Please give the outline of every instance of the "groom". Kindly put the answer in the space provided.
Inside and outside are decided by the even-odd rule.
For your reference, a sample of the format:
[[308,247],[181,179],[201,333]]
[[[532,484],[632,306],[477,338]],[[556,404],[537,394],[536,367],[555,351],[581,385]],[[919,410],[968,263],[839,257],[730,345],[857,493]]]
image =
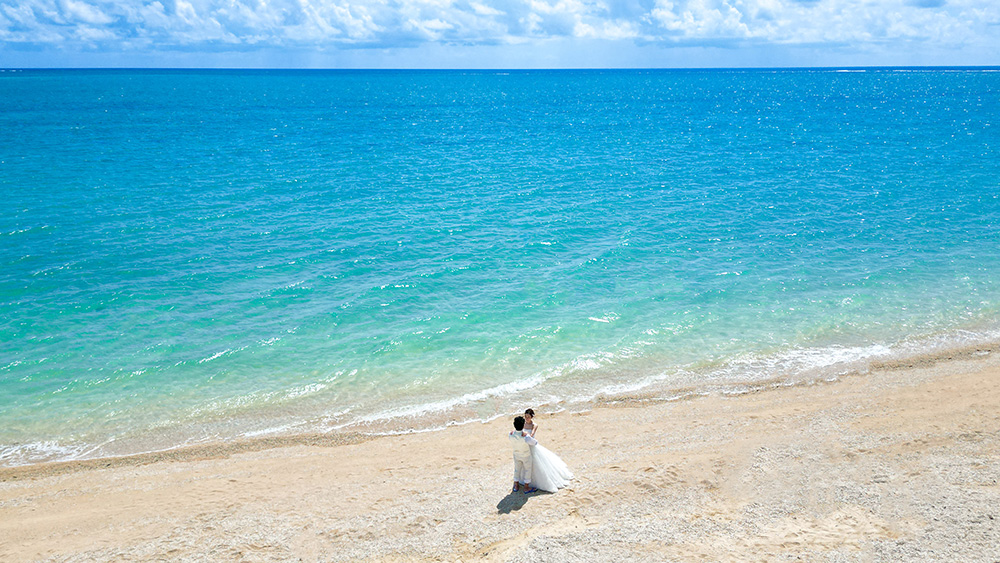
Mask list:
[[538,445],[537,440],[522,432],[526,421],[522,416],[516,416],[513,422],[515,431],[509,433],[508,437],[513,447],[514,467],[514,480],[512,492],[517,492],[521,486],[525,494],[531,493],[538,490],[530,486],[532,470],[532,463],[530,446]]

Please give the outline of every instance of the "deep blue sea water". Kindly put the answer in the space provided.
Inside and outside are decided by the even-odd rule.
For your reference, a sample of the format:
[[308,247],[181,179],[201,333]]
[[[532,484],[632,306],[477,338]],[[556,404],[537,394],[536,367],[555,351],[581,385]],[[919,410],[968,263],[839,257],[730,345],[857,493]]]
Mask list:
[[753,382],[825,379],[864,369],[870,361],[997,340],[1000,300],[1000,76],[996,69],[870,69],[864,70],[411,72],[369,71],[5,71],[0,81],[0,465],[133,453],[197,442],[272,433],[424,429],[520,411],[583,408],[597,396],[642,390],[668,397],[710,391],[737,391]]

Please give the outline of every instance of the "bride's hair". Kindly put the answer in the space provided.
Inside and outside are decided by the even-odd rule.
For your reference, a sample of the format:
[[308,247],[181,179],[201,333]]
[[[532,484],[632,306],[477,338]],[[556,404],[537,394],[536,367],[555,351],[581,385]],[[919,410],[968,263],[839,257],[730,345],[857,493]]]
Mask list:
[[533,409],[529,408],[525,410],[524,414],[529,415],[533,417],[535,416]]
[[525,418],[518,416],[514,418],[513,424],[516,431],[522,431],[525,423]]

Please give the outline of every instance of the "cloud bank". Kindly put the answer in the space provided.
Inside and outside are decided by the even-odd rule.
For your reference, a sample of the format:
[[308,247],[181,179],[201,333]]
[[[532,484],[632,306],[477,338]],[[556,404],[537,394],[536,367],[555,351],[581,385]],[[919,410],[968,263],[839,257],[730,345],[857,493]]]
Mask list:
[[991,0],[439,0],[0,0],[0,44],[7,49],[47,49],[139,52],[146,50],[207,51],[269,49],[399,49],[431,44],[438,46],[521,46],[566,39],[623,42],[633,45],[735,47],[751,45],[809,46],[929,44],[941,49],[979,47],[995,54],[1000,40],[1000,3]]

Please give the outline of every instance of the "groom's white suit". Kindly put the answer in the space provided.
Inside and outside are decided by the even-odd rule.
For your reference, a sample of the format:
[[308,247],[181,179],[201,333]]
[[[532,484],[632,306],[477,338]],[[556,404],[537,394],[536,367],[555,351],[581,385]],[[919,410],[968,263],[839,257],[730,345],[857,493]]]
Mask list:
[[529,435],[525,435],[520,431],[514,430],[509,435],[509,439],[513,447],[514,467],[514,480],[520,484],[525,485],[531,483],[532,471],[532,459],[530,446],[534,446],[538,444],[537,440]]

